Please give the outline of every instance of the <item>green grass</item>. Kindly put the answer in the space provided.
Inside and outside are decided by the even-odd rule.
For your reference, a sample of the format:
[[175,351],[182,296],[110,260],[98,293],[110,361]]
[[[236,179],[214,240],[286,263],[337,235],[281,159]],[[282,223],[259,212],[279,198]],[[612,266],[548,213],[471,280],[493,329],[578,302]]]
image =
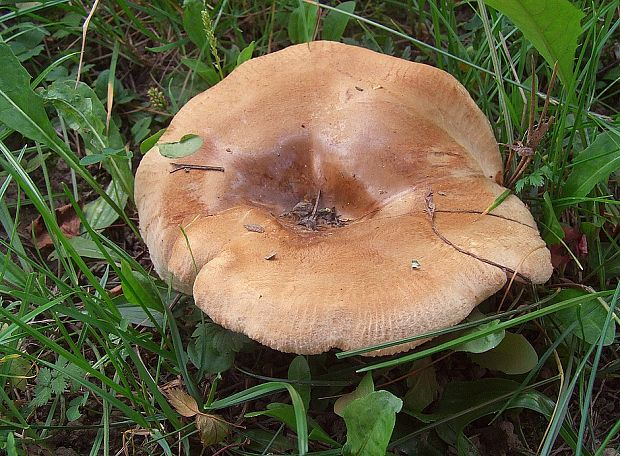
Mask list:
[[[449,447],[463,454],[494,454],[485,429],[500,443],[513,439],[511,454],[559,454],[602,455],[620,445],[617,392],[620,385],[620,361],[617,339],[620,262],[617,179],[620,166],[620,22],[618,1],[572,1],[583,14],[571,78],[564,67],[551,88],[553,65],[511,20],[482,1],[412,0],[359,1],[353,6],[334,1],[318,8],[304,1],[228,0],[209,2],[206,21],[201,1],[99,2],[88,27],[81,68],[82,25],[90,11],[73,0],[59,0],[37,4],[0,6],[0,149],[0,299],[0,450],[12,456],[71,447],[79,454],[239,454],[345,454],[357,445],[365,424],[345,413],[345,420],[333,413],[334,402],[361,382],[361,372],[371,371],[372,389],[359,394],[371,416],[382,422],[377,441],[385,439],[390,454],[447,454]],[[529,205],[547,242],[561,262],[547,286],[512,285],[500,310],[501,293],[479,306],[482,314],[453,328],[396,342],[392,345],[430,336],[437,338],[414,351],[380,360],[357,356],[367,350],[302,357],[276,353],[217,326],[194,307],[190,297],[179,294],[155,276],[137,231],[131,188],[142,141],[166,127],[173,115],[193,96],[215,84],[247,58],[278,50],[292,43],[325,36],[442,68],[461,81],[490,120],[499,144],[526,142],[530,113],[539,121],[549,91],[548,117],[556,119],[527,161],[503,146],[507,182],[522,165],[511,189]],[[80,236],[66,237],[57,209],[65,205],[80,222]],[[189,393],[197,413],[182,416],[171,395],[176,387]],[[38,215],[50,236],[50,245],[37,248],[29,224]],[[508,373],[482,367],[491,361],[472,352],[469,343],[500,359]]]

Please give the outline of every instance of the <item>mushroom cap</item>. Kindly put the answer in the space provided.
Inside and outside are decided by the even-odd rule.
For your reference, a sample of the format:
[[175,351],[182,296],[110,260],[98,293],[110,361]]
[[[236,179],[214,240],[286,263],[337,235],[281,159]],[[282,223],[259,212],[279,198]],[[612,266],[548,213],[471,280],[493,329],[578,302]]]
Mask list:
[[[510,196],[488,215],[480,215],[503,191],[501,157],[488,120],[456,79],[440,69],[333,42],[310,42],[247,61],[217,85],[191,99],[174,118],[159,143],[179,141],[186,134],[196,134],[204,140],[199,150],[186,158],[170,159],[160,155],[157,145],[144,156],[136,173],[135,195],[141,230],[157,273],[180,291],[193,293],[197,305],[217,323],[281,351],[312,355],[334,348],[353,349],[423,333],[459,323],[475,306],[505,286],[508,269],[537,284],[547,281],[552,272],[550,255],[526,206],[515,196]],[[345,226],[309,231],[280,217],[301,201],[314,201],[320,191],[321,207],[333,207],[349,221]],[[194,170],[171,173],[171,162],[224,167],[224,172]],[[387,354],[409,349],[423,340],[372,353]],[[245,228],[249,224],[262,226],[263,231]],[[429,206],[435,206],[434,217],[429,216]]]

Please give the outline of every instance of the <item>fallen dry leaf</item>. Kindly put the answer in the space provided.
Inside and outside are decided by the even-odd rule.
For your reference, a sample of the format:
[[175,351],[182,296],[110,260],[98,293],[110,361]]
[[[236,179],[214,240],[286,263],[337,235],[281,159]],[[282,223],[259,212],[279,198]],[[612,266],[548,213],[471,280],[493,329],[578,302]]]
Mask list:
[[180,388],[172,388],[164,392],[171,406],[180,414],[185,417],[192,417],[196,415],[202,415],[195,400],[188,394]]
[[[67,238],[72,238],[80,234],[80,220],[71,204],[68,204],[55,209],[56,219],[63,235]],[[39,249],[53,245],[50,235],[42,219],[40,214],[31,224],[29,228],[30,232],[33,233],[35,240],[35,246]]]
[[196,426],[199,432],[200,438],[204,446],[210,446],[222,442],[227,437],[230,432],[230,425],[220,417],[216,415],[210,415],[206,414],[204,415],[200,415],[196,417]]

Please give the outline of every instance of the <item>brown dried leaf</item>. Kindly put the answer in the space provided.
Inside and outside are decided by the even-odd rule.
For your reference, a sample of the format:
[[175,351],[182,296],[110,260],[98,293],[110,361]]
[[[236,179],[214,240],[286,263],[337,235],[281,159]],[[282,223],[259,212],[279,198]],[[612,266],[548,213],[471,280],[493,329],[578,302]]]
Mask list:
[[201,441],[205,447],[217,444],[225,440],[230,432],[230,425],[218,415],[203,414],[196,417],[196,427],[199,432]]
[[534,150],[536,149],[550,128],[554,121],[553,115],[549,120],[545,121],[541,121],[533,131],[528,136],[528,145]]
[[173,388],[165,391],[165,393],[170,404],[178,413],[185,417],[190,417],[203,414],[198,408],[196,401],[188,394],[180,388]]
[[525,156],[527,157],[532,156],[534,155],[534,151],[532,148],[522,144],[522,143],[518,141],[513,145],[507,145],[508,148],[513,151],[517,153],[521,157]]
[[[63,235],[67,238],[72,238],[80,234],[80,220],[71,204],[67,204],[56,209],[55,211],[57,222]],[[31,224],[29,228],[34,235],[35,239],[35,246],[39,249],[53,245],[50,235],[42,219],[40,214]]]

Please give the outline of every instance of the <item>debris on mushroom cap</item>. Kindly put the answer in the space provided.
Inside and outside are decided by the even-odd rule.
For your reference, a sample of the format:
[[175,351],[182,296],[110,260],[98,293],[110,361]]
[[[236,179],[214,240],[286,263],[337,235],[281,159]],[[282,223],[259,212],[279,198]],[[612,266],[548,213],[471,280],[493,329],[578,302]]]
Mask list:
[[[182,159],[190,172],[170,173],[172,161],[159,153],[157,145],[144,156],[136,175],[136,197],[141,229],[157,272],[181,291],[193,292],[197,305],[219,324],[281,351],[312,354],[335,348],[354,349],[447,327],[461,321],[476,305],[503,287],[509,273],[534,283],[544,283],[551,275],[550,255],[526,206],[513,195],[487,215],[481,214],[505,189],[501,186],[502,162],[489,122],[455,78],[436,68],[333,42],[311,42],[245,62],[219,84],[192,99],[181,109],[160,141],[167,144],[193,133],[204,140],[198,151]],[[316,225],[317,211],[328,208],[348,223]],[[297,210],[315,224],[313,231],[282,215]],[[373,353],[386,354],[411,348],[418,342]],[[191,166],[223,167],[224,172],[205,172]]]

